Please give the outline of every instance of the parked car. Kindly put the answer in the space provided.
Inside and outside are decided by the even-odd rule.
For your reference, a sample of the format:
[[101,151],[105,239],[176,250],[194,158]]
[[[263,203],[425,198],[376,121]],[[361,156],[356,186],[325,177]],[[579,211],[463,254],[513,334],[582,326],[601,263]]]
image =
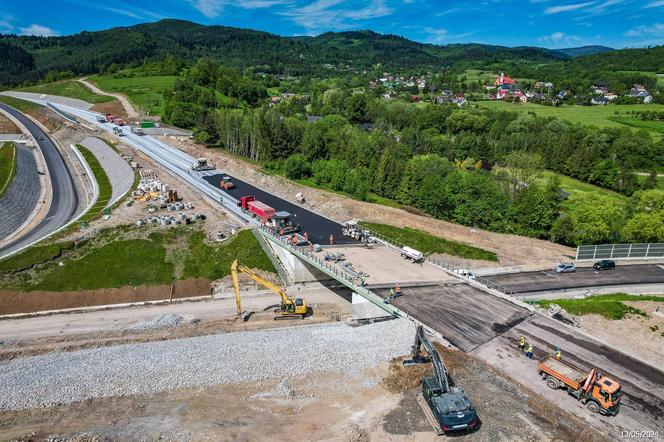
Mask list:
[[553,268],[556,273],[562,273],[575,272],[576,268],[574,264],[570,263],[562,263]]
[[615,262],[611,260],[603,260],[596,262],[592,267],[596,270],[610,270],[615,269]]

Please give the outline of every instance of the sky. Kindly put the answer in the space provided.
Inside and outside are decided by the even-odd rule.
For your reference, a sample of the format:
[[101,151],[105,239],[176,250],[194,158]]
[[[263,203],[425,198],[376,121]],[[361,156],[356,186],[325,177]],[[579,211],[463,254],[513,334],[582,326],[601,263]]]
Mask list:
[[324,32],[369,29],[382,33],[397,34],[419,42],[440,44],[473,42],[508,46],[535,46],[559,48],[598,44],[616,48],[639,47],[664,44],[664,0],[363,0],[320,0],[314,1],[288,0],[51,0],[0,0],[0,32],[29,35],[70,35],[84,30],[93,31],[118,26],[126,26],[168,18],[179,18],[203,24],[214,24],[262,30],[286,36],[319,34]]

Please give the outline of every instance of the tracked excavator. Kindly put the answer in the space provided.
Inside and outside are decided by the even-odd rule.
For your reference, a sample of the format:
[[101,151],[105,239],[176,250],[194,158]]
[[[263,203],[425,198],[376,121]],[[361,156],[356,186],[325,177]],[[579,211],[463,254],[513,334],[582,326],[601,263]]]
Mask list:
[[[404,366],[427,363],[431,362],[433,366],[434,376],[422,380],[422,393],[418,394],[418,401],[429,421],[439,435],[463,430],[468,431],[476,428],[479,423],[476,411],[462,389],[455,386],[440,355],[426,335],[423,327],[419,325],[416,332],[415,342],[412,348],[412,359],[403,361]],[[426,356],[422,351],[422,346],[426,352]]]
[[296,318],[303,319],[311,314],[311,309],[302,298],[290,298],[281,287],[268,281],[257,274],[251,269],[239,263],[236,259],[231,266],[231,271],[236,299],[237,312],[238,316],[242,316],[242,312],[239,285],[239,272],[243,273],[259,284],[277,294],[281,299],[280,308],[275,311],[279,314],[274,318],[275,320]]

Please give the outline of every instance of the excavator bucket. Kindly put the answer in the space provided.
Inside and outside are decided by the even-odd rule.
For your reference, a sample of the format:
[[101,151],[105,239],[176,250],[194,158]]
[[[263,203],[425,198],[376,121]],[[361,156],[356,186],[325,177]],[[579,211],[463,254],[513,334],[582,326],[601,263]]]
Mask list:
[[403,366],[409,366],[421,364],[425,364],[431,362],[431,359],[428,357],[423,355],[419,355],[413,358],[404,360],[403,362]]

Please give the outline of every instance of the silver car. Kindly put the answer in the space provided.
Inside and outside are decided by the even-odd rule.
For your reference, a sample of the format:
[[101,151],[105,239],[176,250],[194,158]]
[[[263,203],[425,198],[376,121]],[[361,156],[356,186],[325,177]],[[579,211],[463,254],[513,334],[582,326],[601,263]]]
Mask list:
[[571,263],[565,263],[557,265],[554,269],[555,273],[563,273],[574,272],[576,269],[575,265]]

